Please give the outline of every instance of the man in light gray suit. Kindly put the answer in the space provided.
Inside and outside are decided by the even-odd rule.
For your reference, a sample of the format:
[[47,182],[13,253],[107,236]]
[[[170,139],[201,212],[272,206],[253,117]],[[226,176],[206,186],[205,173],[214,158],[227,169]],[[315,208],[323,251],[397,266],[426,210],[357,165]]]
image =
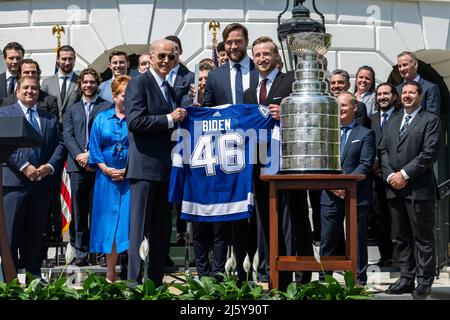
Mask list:
[[80,95],[77,88],[77,84],[78,76],[73,71],[75,63],[75,51],[70,45],[64,45],[57,50],[57,63],[59,68],[58,73],[46,79],[42,83],[41,90],[53,96],[57,97],[59,112],[59,122],[63,124],[63,117],[67,107],[79,101],[80,99]]

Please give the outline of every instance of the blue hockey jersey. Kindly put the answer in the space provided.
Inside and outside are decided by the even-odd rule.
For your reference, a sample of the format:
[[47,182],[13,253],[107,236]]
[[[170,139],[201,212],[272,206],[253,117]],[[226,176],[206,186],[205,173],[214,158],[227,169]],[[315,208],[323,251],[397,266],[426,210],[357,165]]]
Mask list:
[[[253,210],[253,168],[259,159],[263,163],[270,160],[268,148],[257,148],[259,144],[265,147],[270,143],[275,122],[266,106],[238,104],[211,108],[191,107],[186,108],[188,116],[174,133],[177,143],[172,154],[172,167],[169,191],[169,202],[181,203],[181,218],[191,221],[232,221],[248,218]],[[268,155],[263,162],[258,154]],[[273,156],[279,159],[279,153],[275,152]]]

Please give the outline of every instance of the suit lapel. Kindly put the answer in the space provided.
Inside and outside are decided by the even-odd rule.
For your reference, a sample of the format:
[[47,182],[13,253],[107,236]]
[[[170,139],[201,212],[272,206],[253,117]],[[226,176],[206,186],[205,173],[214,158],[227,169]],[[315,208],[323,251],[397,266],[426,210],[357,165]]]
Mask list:
[[[223,83],[228,84],[229,84],[227,87],[227,101],[233,101],[233,97],[231,83],[231,79],[230,72],[231,74],[230,64],[231,63],[227,62],[223,65],[224,67],[224,76]],[[219,78],[219,82],[221,82],[223,80]],[[219,87],[223,84],[219,83],[218,86]],[[233,81],[235,81],[234,78]]]
[[412,129],[413,126],[419,121],[422,116],[422,112],[421,112],[423,109],[421,111],[417,113],[413,119],[411,120],[409,125],[404,132],[401,139],[399,141],[399,145],[404,142],[408,135]]
[[52,77],[49,84],[49,86],[56,88],[55,89],[55,95],[57,99],[59,110],[61,115],[62,110],[64,109],[63,104],[63,103],[61,100],[61,94],[59,84],[59,79],[57,74]]
[[45,135],[47,127],[47,119],[43,113],[43,111],[39,109],[37,109],[38,117],[39,115],[40,125],[41,133],[42,137],[45,137]]
[[[169,108],[166,99],[163,94],[158,84],[158,83],[151,72],[147,72],[146,75],[150,79],[152,86],[153,84],[154,89],[157,93],[157,94],[160,99],[161,104],[164,105],[168,113],[172,112]],[[175,108],[175,102],[177,101],[173,101]]]
[[71,79],[70,80],[69,84],[65,97],[63,104],[63,110],[64,110],[67,104],[69,98],[71,94],[74,90],[76,86],[76,82],[74,78],[75,78],[75,74],[73,74]]
[[1,96],[5,97],[7,96],[6,81],[6,72],[5,72],[0,75],[0,86],[2,91],[0,92],[2,93]]
[[274,98],[274,94],[276,93],[284,78],[284,74],[280,72],[279,71],[276,77],[273,82],[268,95],[266,101],[270,101]]
[[353,140],[357,137],[359,129],[359,125],[355,125],[351,131],[346,141],[343,152],[341,160],[341,167],[346,157],[350,146]]

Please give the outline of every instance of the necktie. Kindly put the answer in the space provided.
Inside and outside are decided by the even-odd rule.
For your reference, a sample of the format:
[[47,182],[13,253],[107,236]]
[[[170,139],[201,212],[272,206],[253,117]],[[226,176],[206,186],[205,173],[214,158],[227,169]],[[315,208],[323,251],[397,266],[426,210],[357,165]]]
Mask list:
[[381,129],[383,129],[383,128],[386,123],[388,118],[388,114],[386,113],[384,113],[382,117],[383,117],[383,119],[381,125]]
[[[27,110],[28,120],[29,122],[38,133],[41,134],[41,132],[38,123],[33,114],[36,111],[30,108]],[[40,149],[39,147],[35,147],[34,149],[33,147],[35,157],[35,161],[34,164],[37,165],[39,164],[40,153]]]
[[86,149],[88,148],[89,142],[89,120],[90,114],[92,107],[93,103],[91,102],[85,102],[85,106],[86,122],[86,133],[85,131],[86,137]]
[[241,104],[244,102],[244,98],[243,83],[242,76],[241,65],[239,64],[235,64],[234,67],[236,68],[235,85],[235,92],[236,104]]
[[165,97],[170,110],[173,110],[173,102],[170,87],[170,85],[166,79],[162,84],[163,86]]
[[14,93],[15,83],[15,78],[16,77],[12,76],[8,79],[10,79],[8,87],[8,91],[7,94],[9,95]]
[[399,134],[399,140],[401,139],[404,134],[410,123],[410,119],[413,117],[411,115],[407,115],[405,118],[405,121],[403,125],[400,129]]
[[267,89],[266,84],[268,80],[267,78],[266,78],[261,81],[261,85],[259,95],[259,104],[260,104],[264,105],[266,101],[267,97]]
[[65,94],[66,96],[66,81],[67,77],[65,76],[63,77],[63,81],[62,83],[60,95],[61,99],[61,104],[64,104]]
[[340,152],[341,156],[342,156],[345,146],[347,138],[347,133],[349,129],[350,131],[350,127],[341,127],[341,131],[340,148]]

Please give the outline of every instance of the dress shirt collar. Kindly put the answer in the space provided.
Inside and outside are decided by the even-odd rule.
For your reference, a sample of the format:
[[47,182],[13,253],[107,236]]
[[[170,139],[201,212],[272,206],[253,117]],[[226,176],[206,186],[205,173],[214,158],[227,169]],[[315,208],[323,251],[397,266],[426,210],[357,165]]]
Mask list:
[[[421,78],[419,74],[415,75],[417,76],[411,81],[419,82],[420,78]],[[403,83],[408,82],[404,79],[403,79]]]
[[356,122],[354,119],[349,125],[345,126],[341,125],[340,128],[342,129],[344,127],[348,127],[349,129],[353,129],[355,127],[356,123]]
[[7,70],[9,69],[6,69],[5,74],[7,82],[10,78],[11,77],[17,77],[13,75]]
[[385,113],[388,114],[388,119],[391,116],[394,111],[395,107],[393,106],[392,106],[386,111],[380,110],[380,114],[381,120],[382,118]]
[[162,87],[162,83],[166,80],[163,78],[158,74],[157,74],[153,68],[150,68],[149,70],[154,77],[157,82],[159,87]]
[[233,69],[234,65],[238,63],[241,65],[241,69],[244,74],[244,71],[247,72],[250,70],[250,59],[248,55],[247,55],[239,62],[234,62],[230,60],[229,61],[230,70]]
[[92,98],[93,99],[87,100],[83,95],[82,99],[83,105],[86,105],[87,102],[91,102],[91,103],[95,104],[96,101],[98,97],[98,94],[96,95]]
[[404,120],[408,115],[411,116],[410,122],[413,118],[414,120],[414,118],[421,109],[421,106],[419,106],[419,108],[410,114],[407,114],[405,110],[404,112],[402,122],[404,122]]
[[58,78],[61,79],[64,77],[68,77],[65,79],[69,78],[67,79],[72,79],[73,75],[73,71],[66,75],[63,75],[59,70],[58,72]]
[[263,77],[260,73],[259,76],[259,87],[261,84],[262,80],[267,79],[272,83],[273,83],[275,79],[279,72],[280,71],[276,68],[275,68],[265,77]]
[[[27,111],[29,108],[23,104],[20,100],[17,101],[18,103],[25,115],[27,114]],[[30,108],[33,110],[37,112],[37,105],[35,104]]]

